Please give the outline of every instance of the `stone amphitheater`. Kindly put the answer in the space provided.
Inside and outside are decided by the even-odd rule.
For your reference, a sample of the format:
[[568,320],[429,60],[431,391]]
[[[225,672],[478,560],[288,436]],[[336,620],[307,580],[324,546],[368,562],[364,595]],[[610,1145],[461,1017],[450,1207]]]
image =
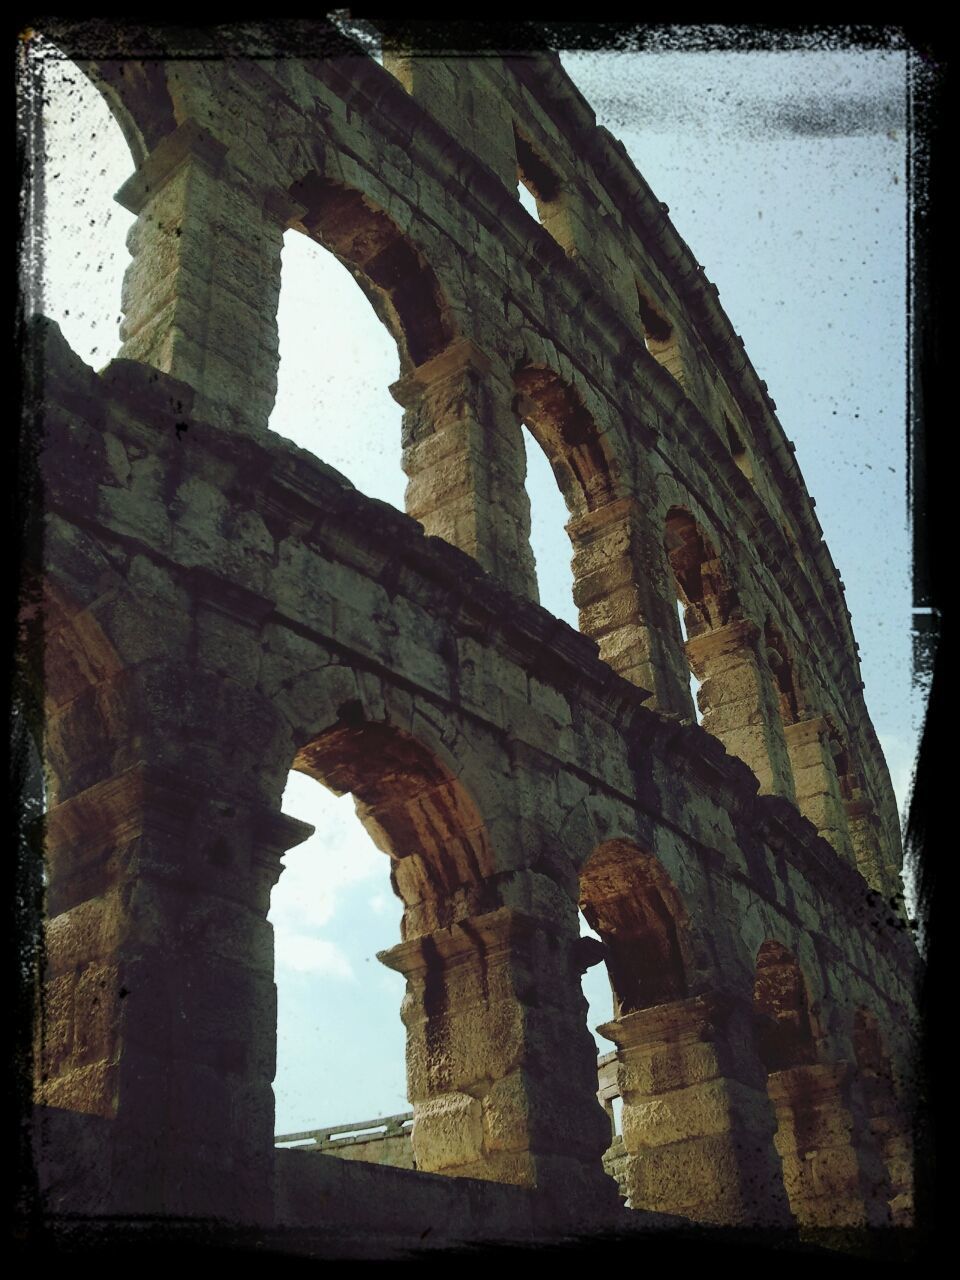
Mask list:
[[[42,534],[32,541],[22,663],[45,719],[46,958],[36,1054],[35,1166],[47,1220],[220,1222],[328,1256],[377,1256],[473,1241],[547,1241],[606,1232],[633,1238],[695,1225],[764,1229],[802,1240],[911,1224],[916,949],[896,910],[902,860],[897,804],[867,711],[845,593],[773,402],[696,258],[615,137],[602,128],[554,55],[428,57],[386,37],[382,64],[330,30],[317,56],[125,59],[84,55],[64,28],[53,34],[104,94],[128,142],[136,169],[116,197],[133,214],[119,356],[95,374],[45,320],[30,327]],[[367,1136],[275,1135],[276,996],[270,898],[285,853],[311,831],[280,808],[291,768],[353,798],[404,906],[401,941],[379,958],[404,976],[409,1115],[385,1118]],[[406,513],[365,496],[324,462],[267,430],[277,388],[280,252],[288,228],[313,238],[347,265],[400,350]],[[568,510],[579,633],[537,604],[521,423],[547,454]],[[605,963],[615,999],[599,1076],[580,976]],[[611,1145],[610,1103],[622,1098],[622,1132]],[[518,178],[537,202],[536,220],[518,202]],[[579,937],[578,908],[602,941]]]

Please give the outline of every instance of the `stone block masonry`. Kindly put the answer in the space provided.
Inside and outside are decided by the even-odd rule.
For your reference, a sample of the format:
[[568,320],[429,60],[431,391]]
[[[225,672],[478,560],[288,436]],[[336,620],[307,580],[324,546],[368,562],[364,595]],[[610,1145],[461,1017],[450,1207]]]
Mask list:
[[[36,414],[44,508],[42,551],[29,567],[42,618],[27,628],[22,667],[43,687],[48,951],[36,1051],[42,1186],[50,1212],[149,1214],[348,1233],[358,1228],[349,1182],[388,1236],[420,1205],[444,1203],[449,1238],[528,1237],[668,1221],[812,1231],[909,1222],[909,1121],[915,949],[886,901],[899,888],[900,844],[888,775],[864,707],[856,650],[840,584],[784,433],[708,281],[645,183],[569,82],[554,56],[435,59],[388,47],[382,65],[347,47],[320,57],[178,59],[86,62],[132,143],[137,168],[118,196],[135,214],[120,356],[95,375],[44,321],[30,335],[44,374]],[[401,940],[379,958],[407,979],[403,1008],[415,1168],[340,1170],[273,1146],[276,1010],[269,900],[285,852],[310,833],[279,810],[291,767],[352,795],[404,905]],[[398,343],[408,513],[365,498],[322,462],[267,431],[276,384],[280,244],[291,226],[347,262]],[[569,510],[579,634],[537,604],[521,437],[524,422],[548,455]],[[630,1210],[602,1163],[610,1142],[579,976],[594,960],[606,963],[614,995],[615,1084],[623,1099],[623,1140],[615,1164]],[[579,939],[578,907],[603,940],[595,950]],[[699,676],[703,728],[693,721],[689,669]],[[537,197],[539,222],[518,203],[517,179]],[[79,57],[79,35],[52,32]]]

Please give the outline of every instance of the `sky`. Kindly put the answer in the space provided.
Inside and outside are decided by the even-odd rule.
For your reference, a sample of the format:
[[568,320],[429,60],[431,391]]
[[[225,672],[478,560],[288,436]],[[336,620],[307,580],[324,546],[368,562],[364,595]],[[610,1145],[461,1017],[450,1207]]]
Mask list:
[[[564,53],[561,61],[603,123],[621,140],[720,292],[721,301],[778,407],[847,593],[859,646],[867,704],[888,762],[901,811],[907,801],[923,703],[911,680],[909,535],[906,500],[905,393],[905,54],[807,51],[740,53]],[[317,826],[315,836],[285,856],[286,868],[272,896],[278,991],[277,1133],[350,1123],[406,1110],[401,977],[380,965],[374,953],[399,941],[400,904],[390,890],[387,859],[367,839],[348,797],[337,798],[304,775],[291,774],[283,809]],[[321,248],[292,230],[285,237],[279,318],[281,365],[271,428],[335,466],[362,491],[402,508],[405,479],[400,468],[400,409],[386,390],[400,370],[396,347],[345,268]],[[40,293],[29,263],[24,274],[31,307],[55,319],[78,355],[99,370],[117,353],[120,292],[131,216],[111,198],[133,170],[125,142],[96,90],[70,63],[46,63],[46,216]],[[575,626],[565,508],[545,458],[528,435],[528,479],[541,603]],[[609,989],[601,966],[584,977],[591,1028],[611,1016]]]

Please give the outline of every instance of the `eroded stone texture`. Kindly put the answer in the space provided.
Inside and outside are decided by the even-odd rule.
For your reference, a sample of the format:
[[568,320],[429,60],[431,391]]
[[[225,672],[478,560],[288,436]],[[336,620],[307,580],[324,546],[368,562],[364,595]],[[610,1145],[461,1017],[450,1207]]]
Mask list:
[[720,997],[700,996],[629,1013],[601,1029],[618,1045],[618,1083],[623,1101],[623,1145],[627,1155],[624,1181],[632,1207],[655,1208],[704,1222],[782,1226],[790,1221],[780,1166],[773,1144],[775,1120],[763,1086],[763,1071],[752,1050],[747,1016]]
[[[381,1216],[394,1229],[404,1175],[423,1203],[449,1204],[448,1184],[461,1178],[464,1232],[484,1204],[503,1230],[586,1230],[622,1213],[602,1156],[610,1144],[578,977],[601,957],[611,976],[624,1141],[617,1165],[635,1209],[717,1224],[761,1225],[800,1222],[876,1223],[909,1215],[908,1145],[870,1052],[851,1069],[855,1009],[874,1018],[894,1077],[906,1074],[915,951],[884,899],[896,891],[901,851],[889,778],[867,717],[842,589],[774,409],[701,271],[645,183],[570,84],[555,57],[435,59],[395,46],[380,65],[356,51],[269,59],[204,56],[94,65],[139,164],[120,197],[135,212],[121,356],[94,375],[46,323],[35,326],[46,516],[42,554],[31,568],[45,603],[24,659],[43,677],[47,720],[48,967],[38,1033],[38,1094],[53,1149],[90,1120],[75,1159],[48,1155],[40,1176],[58,1208],[303,1223],[312,1211],[297,1153],[272,1153],[275,1002],[269,896],[284,852],[308,833],[279,810],[291,767],[353,796],[404,907],[402,939],[381,958],[406,976],[407,1067],[418,1170],[356,1171],[336,1185],[389,1188]],[[288,227],[323,244],[348,265],[398,343],[408,515],[366,498],[333,470],[266,430],[276,384],[280,244]],[[582,636],[537,606],[520,424],[547,454],[567,505]],[[315,1213],[332,1230],[355,1211],[327,1198]],[[687,664],[700,676],[704,728],[693,723]],[[578,902],[603,941],[578,939]],[[539,222],[518,204],[517,180],[536,197]]]

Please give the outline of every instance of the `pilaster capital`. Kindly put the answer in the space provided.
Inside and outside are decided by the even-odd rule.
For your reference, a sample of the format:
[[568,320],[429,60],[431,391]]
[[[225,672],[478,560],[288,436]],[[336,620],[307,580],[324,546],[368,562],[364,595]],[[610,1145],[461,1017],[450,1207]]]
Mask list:
[[172,132],[164,137],[130,178],[123,184],[114,197],[123,207],[138,215],[154,195],[187,163],[198,163],[210,174],[215,176],[221,169],[227,150],[226,146],[195,121],[188,119]]
[[799,720],[784,726],[784,733],[788,747],[798,747],[820,742],[832,733],[832,727],[825,716],[816,716],[810,718]]
[[638,499],[632,493],[614,499],[597,508],[571,517],[566,527],[572,539],[590,539],[610,527],[622,523],[628,523],[635,526],[638,530],[644,527],[644,512]]
[[484,915],[472,917],[430,934],[407,940],[389,949],[376,953],[381,963],[413,980],[422,979],[426,973],[439,967],[448,968],[482,959],[483,964],[506,960],[519,947],[532,940],[543,927],[541,921],[506,906]]
[[869,798],[861,794],[850,799],[844,801],[844,809],[849,820],[861,820],[878,829],[880,825],[880,821],[873,804]]
[[76,894],[65,882],[78,876],[105,883],[121,876],[153,871],[163,876],[199,873],[201,850],[212,851],[214,863],[219,841],[247,849],[235,866],[251,865],[260,883],[273,886],[282,869],[281,854],[310,837],[314,827],[262,803],[245,804],[231,796],[215,794],[210,784],[183,772],[142,762],[57,804],[45,817],[46,846],[51,867],[50,899],[53,912],[64,909]]
[[492,359],[469,338],[460,338],[389,386],[392,397],[404,408],[408,408],[433,388],[454,379],[470,374],[485,377],[491,373],[493,366]]
[[673,1044],[709,1040],[726,1026],[731,1016],[738,1007],[744,1007],[744,1002],[729,993],[713,991],[628,1013],[598,1027],[598,1031],[617,1045],[621,1059],[632,1051],[641,1053],[659,1048],[666,1042]]
[[849,1062],[841,1061],[833,1063],[802,1065],[772,1073],[768,1077],[768,1093],[775,1104],[781,1102],[793,1105],[800,1103],[808,1105],[822,1104],[831,1100],[845,1100],[848,1089],[853,1076],[853,1065]]
[[751,656],[756,657],[756,645],[761,633],[757,624],[748,619],[738,619],[688,639],[685,646],[688,656],[693,664],[698,666],[711,659],[747,650],[751,650]]

